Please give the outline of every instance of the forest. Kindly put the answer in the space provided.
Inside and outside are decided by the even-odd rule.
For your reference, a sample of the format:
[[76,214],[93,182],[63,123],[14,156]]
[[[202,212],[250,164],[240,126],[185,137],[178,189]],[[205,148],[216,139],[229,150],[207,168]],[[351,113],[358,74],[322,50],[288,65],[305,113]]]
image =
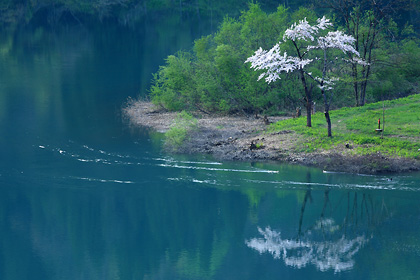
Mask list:
[[[103,22],[135,28],[145,21],[155,21],[161,18],[176,17],[177,23],[183,19],[210,20],[213,32],[191,43],[191,47],[168,56],[165,62],[153,76],[148,94],[153,102],[165,109],[174,111],[189,110],[201,111],[205,113],[239,114],[267,114],[271,115],[288,114],[301,107],[308,107],[308,98],[304,95],[299,75],[289,73],[282,75],[281,80],[270,84],[258,79],[261,73],[250,68],[249,63],[244,63],[259,47],[267,51],[282,39],[285,31],[294,23],[306,18],[311,24],[324,15],[331,19],[335,30],[340,30],[356,38],[355,47],[367,65],[348,64],[330,57],[330,71],[339,73],[340,79],[334,89],[334,96],[331,109],[347,106],[362,106],[367,103],[404,97],[418,92],[420,72],[419,20],[419,1],[410,0],[348,0],[276,1],[272,0],[253,2],[248,0],[232,1],[190,0],[92,0],[0,0],[0,23],[11,30],[30,24],[40,24],[52,26],[71,24],[80,24],[88,27],[91,22]],[[312,84],[308,84],[312,91],[311,103],[319,110],[323,109],[321,91]],[[282,44],[283,51],[289,53],[293,50],[293,44]]]
[[[309,112],[308,95],[302,94],[301,78],[303,74],[287,73],[283,74],[280,81],[268,83],[258,79],[262,72],[250,69],[249,63],[244,63],[259,47],[266,51],[283,39],[286,29],[293,24],[305,18],[310,23],[315,23],[317,18],[321,16],[316,9],[301,7],[295,10],[280,5],[275,12],[265,12],[260,5],[251,3],[239,18],[225,17],[217,32],[195,41],[193,49],[189,51],[181,51],[168,57],[164,66],[155,74],[150,93],[153,102],[169,110],[197,110],[207,113],[215,112],[222,113],[267,114],[271,115],[289,113],[297,107],[306,107]],[[334,102],[331,103],[332,108],[347,106],[362,106],[367,103],[407,96],[418,92],[420,68],[417,62],[420,57],[418,34],[410,21],[404,21],[399,17],[404,11],[404,4],[400,0],[399,13],[395,13],[397,5],[388,1],[381,6],[369,1],[359,1],[359,6],[348,5],[351,1],[343,1],[338,4],[334,1],[324,1],[330,8],[326,13],[334,22],[335,28],[355,37],[354,47],[365,64],[347,63],[339,60],[335,55],[328,57],[329,71],[340,74],[340,82],[335,85]],[[309,100],[311,104],[323,104],[321,90],[312,83],[307,83],[304,89],[309,88],[312,94]],[[283,43],[282,48],[287,54],[292,53],[297,46],[292,43]],[[319,65],[314,65],[308,72],[319,72]],[[361,5],[368,2],[372,5]],[[320,58],[314,56],[315,61]],[[325,109],[322,105],[318,109]]]

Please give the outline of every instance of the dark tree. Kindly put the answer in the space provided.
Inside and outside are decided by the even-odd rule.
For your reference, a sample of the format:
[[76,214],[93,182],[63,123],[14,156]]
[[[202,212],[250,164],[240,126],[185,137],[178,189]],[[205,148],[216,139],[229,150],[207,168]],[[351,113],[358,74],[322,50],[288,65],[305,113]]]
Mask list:
[[[359,66],[356,62],[352,63],[352,69],[351,73],[352,77],[353,89],[356,106],[364,106],[366,98],[366,90],[374,61],[372,51],[379,45],[381,37],[381,33],[387,33],[389,24],[393,17],[399,12],[406,10],[410,7],[412,1],[406,0],[312,0],[315,4],[321,7],[331,9],[337,16],[337,20],[346,28],[346,33],[351,35],[356,39],[355,46],[356,50],[360,53],[360,57],[368,64]],[[353,60],[353,55],[350,53],[349,59]]]

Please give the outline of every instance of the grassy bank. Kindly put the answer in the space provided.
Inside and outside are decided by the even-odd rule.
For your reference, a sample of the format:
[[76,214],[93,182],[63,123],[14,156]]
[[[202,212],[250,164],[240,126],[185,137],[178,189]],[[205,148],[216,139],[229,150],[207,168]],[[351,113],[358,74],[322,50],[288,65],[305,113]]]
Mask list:
[[[331,111],[333,138],[326,137],[327,131],[325,118],[323,112],[317,112],[313,117],[312,128],[306,128],[306,118],[298,118],[280,121],[272,125],[269,130],[271,132],[290,130],[294,131],[297,135],[296,139],[297,143],[296,149],[301,152],[311,153],[315,152],[335,150],[344,152],[351,155],[363,155],[380,153],[383,155],[391,157],[403,157],[413,159],[420,160],[420,94],[416,94],[405,98],[394,100],[369,104],[363,107],[351,108],[344,108],[337,110]],[[378,128],[378,119],[381,119],[381,128],[383,128],[383,105],[385,109],[385,125],[382,139],[382,133],[374,130]],[[349,148],[343,148],[347,145],[348,143]]]
[[313,116],[313,128],[306,128],[306,117],[294,118],[268,117],[274,123],[267,127],[262,119],[239,116],[227,116],[205,115],[195,119],[188,115],[183,117],[174,112],[159,111],[153,104],[145,102],[135,102],[123,110],[132,124],[149,127],[157,131],[166,132],[166,141],[170,142],[170,152],[193,154],[210,154],[219,160],[264,161],[284,162],[317,167],[327,171],[334,171],[369,174],[416,171],[420,171],[420,95],[414,95],[407,98],[385,102],[385,125],[384,136],[374,130],[378,128],[377,122],[380,117],[383,124],[383,102],[366,105],[358,108],[344,108],[330,112],[333,124],[333,137],[328,139],[324,114],[320,111]]

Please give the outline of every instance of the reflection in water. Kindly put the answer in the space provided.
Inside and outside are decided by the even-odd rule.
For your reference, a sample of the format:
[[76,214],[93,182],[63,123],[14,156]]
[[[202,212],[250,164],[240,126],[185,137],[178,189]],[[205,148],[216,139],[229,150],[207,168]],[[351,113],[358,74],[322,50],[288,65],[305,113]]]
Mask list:
[[[0,36],[0,280],[98,279],[272,279],[275,274],[290,279],[336,279],[332,272],[348,270],[345,279],[420,279],[420,233],[420,176],[395,176],[390,183],[381,176],[365,177],[348,174],[331,174],[299,166],[221,162],[190,156],[169,156],[160,150],[162,136],[144,129],[128,127],[120,118],[120,106],[127,97],[145,93],[152,75],[168,54],[190,47],[200,28],[183,17],[183,24],[165,21],[146,25],[142,31],[102,25],[90,31],[75,26],[51,31],[47,28],[29,28],[12,35],[4,31]],[[269,253],[278,259],[262,263],[258,253],[250,248]],[[258,224],[261,228],[261,236],[255,231]],[[249,235],[249,230],[259,236]]]
[[309,264],[313,264],[321,271],[326,271],[331,269],[335,272],[339,272],[349,270],[353,268],[354,264],[353,256],[370,240],[364,236],[357,236],[350,240],[343,235],[335,240],[331,240],[315,241],[310,239],[319,234],[324,237],[326,232],[334,232],[339,228],[332,219],[318,220],[318,222],[313,231],[304,239],[299,240],[285,239],[281,239],[281,233],[271,229],[270,227],[263,229],[257,228],[263,238],[254,238],[246,242],[247,246],[256,250],[260,253],[269,252],[276,259],[282,259],[286,265],[299,269],[305,267]]
[[[247,246],[256,250],[260,253],[269,252],[276,259],[282,259],[287,266],[291,266],[298,269],[303,268],[310,264],[314,265],[318,270],[323,271],[334,270],[334,272],[339,272],[351,270],[355,265],[354,256],[368,241],[372,239],[373,235],[368,228],[376,224],[386,217],[383,212],[383,207],[379,208],[373,205],[372,197],[363,193],[361,202],[359,206],[357,192],[354,194],[353,203],[351,200],[349,191],[333,206],[333,202],[330,198],[330,185],[329,178],[323,193],[323,199],[314,204],[320,207],[320,216],[314,219],[307,230],[303,230],[304,215],[306,211],[313,212],[313,208],[307,209],[314,201],[311,185],[311,175],[308,171],[306,175],[306,179],[308,183],[307,187],[300,210],[298,231],[296,239],[282,239],[280,231],[272,230],[269,226],[264,229],[257,228],[263,238],[254,238],[246,242]],[[342,223],[338,225],[332,217],[335,217],[336,210],[340,205],[345,208],[343,213],[338,215],[339,219],[343,219]],[[344,199],[347,195],[347,201]],[[344,218],[341,214],[345,214]]]

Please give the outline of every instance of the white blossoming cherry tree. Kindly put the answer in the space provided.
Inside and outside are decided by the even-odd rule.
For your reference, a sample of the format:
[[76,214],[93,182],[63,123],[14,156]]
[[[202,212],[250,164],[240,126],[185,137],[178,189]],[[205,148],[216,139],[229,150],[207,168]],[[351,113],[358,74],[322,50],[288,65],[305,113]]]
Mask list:
[[[343,55],[343,61],[350,54],[358,58],[361,56],[355,49],[353,45],[355,40],[352,36],[344,34],[342,31],[334,31],[326,32],[328,27],[332,27],[332,23],[325,16],[316,20],[317,24],[313,25],[309,24],[306,18],[294,24],[286,30],[282,40],[285,42],[291,41],[295,54],[293,57],[284,52],[282,53],[280,47],[281,41],[268,51],[261,48],[256,51],[253,56],[249,57],[244,63],[251,62],[251,67],[255,70],[264,70],[257,80],[264,78],[268,84],[282,78],[279,76],[284,72],[298,72],[299,76],[304,89],[307,115],[307,126],[311,127],[312,90],[315,83],[321,90],[324,102],[325,111],[325,115],[328,127],[328,137],[332,136],[329,111],[333,95],[334,84],[339,80],[338,73],[334,73],[329,67],[331,64],[328,59],[329,52],[335,50],[340,50]],[[320,75],[314,75],[306,70],[310,67],[318,67]],[[315,57],[321,53],[323,54],[323,58]],[[359,58],[356,62],[361,63],[365,63]]]

